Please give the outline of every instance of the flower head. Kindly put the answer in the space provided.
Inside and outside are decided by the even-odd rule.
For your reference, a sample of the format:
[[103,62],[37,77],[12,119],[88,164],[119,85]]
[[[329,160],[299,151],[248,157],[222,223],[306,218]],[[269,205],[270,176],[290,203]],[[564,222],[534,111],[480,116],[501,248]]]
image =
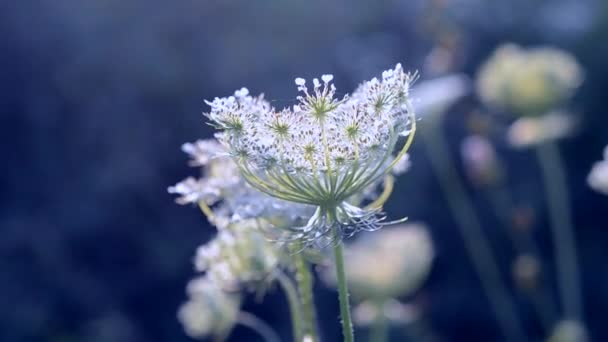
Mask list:
[[[393,69],[383,72],[381,80],[376,78],[362,84],[351,96],[335,97],[336,89],[332,82],[333,75],[322,75],[321,80],[313,79],[312,88],[307,87],[305,79],[296,78],[295,83],[301,95],[297,97],[299,104],[278,111],[261,97],[252,97],[242,90],[229,97],[207,102],[211,108],[210,112],[205,114],[220,131],[217,136],[236,164],[242,176],[250,186],[272,197],[289,202],[318,207],[306,225],[294,230],[296,236],[307,241],[313,241],[330,232],[352,232],[362,229],[376,229],[381,225],[376,212],[361,209],[348,202],[349,198],[374,184],[393,168],[405,154],[412,140],[415,123],[413,109],[409,100],[409,87],[415,76],[404,72],[400,64]],[[407,141],[398,153],[394,155],[400,136],[408,136]]]
[[216,205],[215,218],[222,217],[229,221],[237,221],[257,217],[266,216],[281,217],[291,223],[309,215],[312,211],[310,207],[300,204],[285,201],[269,196],[254,189],[245,182],[241,175],[237,166],[229,156],[224,147],[216,139],[200,140],[193,143],[185,143],[181,149],[191,156],[190,166],[201,167],[202,178],[197,179],[190,177],[168,188],[168,192],[180,195],[175,201],[179,204],[196,204],[200,202],[206,205]]
[[573,56],[563,51],[553,48],[545,47],[530,49],[524,49],[512,44],[508,44],[499,47],[481,69],[478,76],[477,87],[482,100],[490,104],[507,109],[518,115],[541,115],[570,98],[576,88],[580,85],[583,75],[581,68]]

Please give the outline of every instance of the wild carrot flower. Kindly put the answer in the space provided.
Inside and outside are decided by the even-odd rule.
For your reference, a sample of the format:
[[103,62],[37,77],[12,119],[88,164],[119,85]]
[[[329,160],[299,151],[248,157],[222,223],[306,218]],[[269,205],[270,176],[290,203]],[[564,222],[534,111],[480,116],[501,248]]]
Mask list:
[[[316,207],[315,211],[305,225],[294,229],[296,238],[312,243],[332,232],[335,238],[361,230],[375,230],[382,225],[377,210],[367,210],[350,203],[349,199],[384,177],[405,154],[411,143],[415,126],[414,112],[409,99],[409,88],[416,76],[404,72],[400,64],[393,69],[384,71],[380,79],[376,78],[362,84],[351,96],[335,97],[336,89],[332,83],[333,75],[323,75],[320,80],[312,79],[312,88],[308,88],[304,79],[296,78],[295,82],[301,95],[297,97],[298,103],[291,108],[276,110],[262,96],[251,97],[246,87],[236,91],[233,96],[206,101],[212,109],[206,115],[214,126],[222,131],[216,135],[228,151],[244,179],[254,188],[272,197],[286,201]],[[407,136],[407,141],[397,154],[393,156],[401,136]]]
[[512,111],[516,115],[542,115],[546,112],[562,104],[571,97],[575,89],[580,85],[583,75],[581,68],[573,56],[568,53],[555,48],[545,47],[530,49],[524,49],[513,44],[507,44],[498,48],[490,58],[482,67],[478,75],[477,86],[479,94],[484,102]]
[[180,195],[175,201],[181,205],[202,203],[208,206],[215,205],[214,220],[222,219],[232,222],[252,218],[269,217],[282,218],[286,225],[292,224],[296,221],[310,215],[312,208],[304,205],[285,201],[269,196],[254,189],[245,182],[241,175],[237,166],[229,156],[224,147],[216,139],[208,139],[184,144],[181,149],[191,156],[189,166],[200,167],[202,176],[198,179],[190,177],[168,188],[169,193]]

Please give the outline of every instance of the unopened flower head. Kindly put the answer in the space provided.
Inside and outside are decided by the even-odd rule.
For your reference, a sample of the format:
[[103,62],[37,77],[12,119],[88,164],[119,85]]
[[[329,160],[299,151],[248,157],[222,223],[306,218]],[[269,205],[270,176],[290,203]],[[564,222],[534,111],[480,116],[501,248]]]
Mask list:
[[539,260],[534,256],[530,254],[523,254],[518,256],[513,264],[512,268],[512,272],[514,280],[518,287],[524,290],[534,290],[537,288],[541,271],[541,264]]
[[[409,100],[409,87],[415,76],[404,72],[400,64],[393,69],[385,71],[380,79],[376,78],[362,84],[351,96],[337,97],[332,75],[322,75],[321,80],[313,79],[310,89],[305,79],[296,78],[295,82],[299,92],[298,103],[291,108],[277,110],[261,97],[251,97],[244,88],[225,98],[217,98],[206,103],[212,108],[206,115],[221,132],[217,134],[220,141],[225,145],[246,181],[254,188],[269,195],[283,200],[317,207],[316,211],[305,226],[299,229],[296,236],[307,241],[314,241],[330,232],[351,233],[360,229],[376,229],[381,226],[376,212],[364,210],[348,203],[348,199],[382,178],[403,156],[411,143],[415,122],[413,110]],[[393,156],[400,136],[407,136],[407,141],[397,154]]]
[[195,259],[195,266],[198,271],[203,272],[221,286],[222,288],[236,290],[241,286],[254,285],[267,279],[272,272],[278,265],[281,251],[280,246],[269,241],[260,229],[259,225],[264,224],[262,220],[248,219],[232,223],[228,226],[220,229],[217,236],[212,240],[198,248]]
[[487,138],[480,135],[471,135],[464,139],[461,146],[461,155],[465,169],[471,181],[479,185],[486,185],[494,183],[500,176],[500,167],[494,147],[490,141]]
[[193,280],[188,284],[187,291],[190,299],[182,305],[178,312],[178,318],[182,324],[186,333],[193,338],[200,338],[208,336],[225,337],[235,324],[240,307],[240,298],[238,294],[230,293],[226,292],[208,277],[201,277]]
[[592,168],[587,178],[587,182],[590,187],[594,190],[598,192],[603,194],[608,195],[608,146],[606,146],[604,150],[604,159],[593,164]]
[[[431,239],[425,227],[418,224],[405,224],[398,226],[384,229],[376,233],[362,236],[352,244],[346,246],[345,256],[348,261],[346,272],[350,289],[355,297],[360,300],[369,299],[381,299],[396,298],[400,296],[410,295],[418,289],[429,273],[434,253]],[[332,270],[324,278],[331,283],[335,283],[335,276]]]
[[479,73],[477,83],[478,92],[483,100],[488,103],[511,111],[517,115],[541,115],[568,100],[582,81],[583,73],[580,66],[574,57],[568,53],[555,48],[545,47],[527,49],[511,44],[507,44],[498,48],[490,58],[482,67]]

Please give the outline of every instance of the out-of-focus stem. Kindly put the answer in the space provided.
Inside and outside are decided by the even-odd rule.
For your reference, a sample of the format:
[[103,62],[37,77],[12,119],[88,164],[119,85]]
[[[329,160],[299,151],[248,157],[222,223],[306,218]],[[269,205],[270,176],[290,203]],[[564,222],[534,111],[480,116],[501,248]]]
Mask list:
[[241,325],[249,328],[257,333],[267,342],[280,342],[280,339],[277,333],[266,323],[254,315],[250,313],[246,312],[240,312],[237,317],[237,323]]
[[297,291],[291,279],[286,276],[283,272],[276,272],[276,277],[286,296],[288,300],[292,324],[294,342],[301,342],[303,339],[302,329],[301,324],[302,320],[301,311],[301,306],[299,300]]
[[[303,326],[303,331],[304,335],[309,336],[314,342],[318,342],[317,324],[313,291],[313,277],[303,252],[297,252],[294,256],[296,274],[295,275],[298,288],[298,292],[300,296],[300,301],[302,306]],[[297,250],[302,250],[302,246],[297,246]]]
[[441,134],[438,119],[434,122],[430,120],[422,135],[429,152],[428,154],[431,165],[454,217],[459,227],[472,263],[478,274],[483,288],[487,295],[502,332],[508,341],[523,341],[527,340],[518,320],[515,308],[500,274],[498,265],[492,253],[490,244],[482,229],[481,224],[474,210],[473,205],[469,199],[464,186],[454,166],[449,159],[449,154],[446,149],[447,144]]
[[385,307],[386,301],[380,300],[374,303],[377,311],[375,320],[372,326],[370,333],[370,342],[387,342],[389,338],[390,328],[388,319],[385,313]]
[[[517,253],[521,254],[530,253],[540,261],[540,250],[534,239],[529,232],[516,232],[508,214],[512,209],[512,202],[508,191],[502,183],[493,185],[488,191],[488,196],[497,217],[503,224],[512,242]],[[547,289],[533,289],[527,292],[527,293],[545,331],[550,331],[555,321],[555,309],[552,304],[551,299],[551,292]],[[538,283],[543,284],[542,272]]]
[[536,150],[543,176],[547,205],[553,232],[554,244],[561,299],[566,317],[582,322],[582,305],[580,285],[580,276],[571,213],[569,207],[569,199],[563,162],[557,147],[553,142],[547,142],[537,146]]

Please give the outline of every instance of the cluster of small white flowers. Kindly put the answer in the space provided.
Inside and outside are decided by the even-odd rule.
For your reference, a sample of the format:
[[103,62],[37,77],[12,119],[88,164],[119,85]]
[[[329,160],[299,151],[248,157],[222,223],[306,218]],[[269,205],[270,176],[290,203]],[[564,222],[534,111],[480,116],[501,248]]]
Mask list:
[[603,194],[608,195],[608,145],[604,150],[603,160],[597,162],[593,165],[591,170],[587,178],[587,182],[590,187],[594,190],[598,192]]
[[[398,226],[384,229],[373,234],[363,235],[353,243],[346,246],[345,255],[348,261],[346,272],[350,289],[355,297],[360,300],[383,299],[395,298],[411,294],[418,289],[429,273],[434,254],[431,238],[426,228],[419,224],[405,224]],[[331,283],[335,284],[335,274],[329,269],[324,279]]]
[[197,271],[202,272],[219,284],[222,288],[236,290],[241,286],[253,284],[269,279],[272,271],[278,267],[281,251],[278,245],[268,240],[261,231],[259,225],[264,224],[259,220],[250,219],[233,223],[226,227],[220,229],[216,238],[201,246],[197,250],[195,258],[195,267]]
[[178,312],[178,319],[182,324],[186,333],[193,338],[200,338],[208,336],[223,337],[229,332],[236,323],[238,314],[240,310],[240,295],[227,292],[216,284],[217,283],[207,277],[200,277],[190,281],[187,287],[188,299],[180,308]]
[[218,98],[208,103],[212,110],[206,114],[217,127],[223,130],[219,137],[235,156],[243,157],[249,166],[261,169],[279,167],[289,171],[305,171],[312,174],[354,162],[363,163],[368,159],[379,155],[379,151],[393,146],[390,140],[394,132],[407,134],[408,112],[405,104],[413,77],[403,71],[402,66],[398,65],[395,69],[384,72],[381,80],[375,78],[361,85],[352,96],[339,99],[334,98],[335,86],[331,83],[333,75],[322,75],[322,81],[313,78],[313,88],[310,92],[304,79],[296,78],[296,84],[303,95],[298,96],[298,105],[277,111],[261,97],[250,97],[246,88],[236,91],[234,96]]
[[567,52],[548,47],[529,49],[524,49],[512,44],[507,44],[498,48],[491,57],[482,67],[479,73],[477,83],[478,92],[482,100],[490,104],[505,108],[518,115],[541,115],[568,100],[582,81],[583,73],[575,58]]
[[223,197],[226,197],[226,193],[239,184],[240,180],[237,168],[233,166],[229,158],[222,157],[222,153],[225,153],[221,145],[215,140],[199,140],[193,143],[186,143],[182,145],[182,150],[191,156],[191,160],[188,164],[195,167],[202,167],[201,171],[204,176],[199,179],[189,177],[173,186],[168,188],[169,193],[181,195],[176,200],[176,202],[183,205],[202,201],[209,205],[214,204]]
[[181,149],[191,156],[190,166],[201,167],[202,178],[197,179],[190,177],[168,188],[169,193],[181,195],[175,201],[180,204],[195,204],[202,201],[207,205],[214,205],[221,201],[221,205],[215,210],[216,216],[226,218],[232,221],[268,215],[288,217],[291,221],[309,215],[312,210],[306,206],[277,199],[259,192],[248,185],[241,176],[238,167],[228,155],[224,147],[214,139],[208,139],[184,144]]
[[[415,123],[413,110],[409,100],[410,85],[416,76],[404,72],[399,63],[395,68],[383,72],[381,79],[376,78],[364,83],[350,96],[335,98],[335,88],[332,75],[322,75],[321,80],[313,79],[312,89],[308,88],[304,79],[298,77],[295,82],[301,95],[297,97],[299,103],[290,108],[276,110],[261,96],[252,98],[245,87],[226,98],[217,98],[207,103],[211,108],[210,112],[205,114],[221,132],[216,135],[235,161],[244,179],[253,187],[271,196],[291,202],[317,206],[317,210],[307,225],[300,228],[300,237],[305,240],[314,240],[335,230],[352,232],[362,229],[373,230],[379,228],[379,221],[376,216],[377,212],[369,212],[346,203],[348,199],[375,184],[401,160],[410,144]],[[393,156],[399,137],[411,135],[397,155]]]

